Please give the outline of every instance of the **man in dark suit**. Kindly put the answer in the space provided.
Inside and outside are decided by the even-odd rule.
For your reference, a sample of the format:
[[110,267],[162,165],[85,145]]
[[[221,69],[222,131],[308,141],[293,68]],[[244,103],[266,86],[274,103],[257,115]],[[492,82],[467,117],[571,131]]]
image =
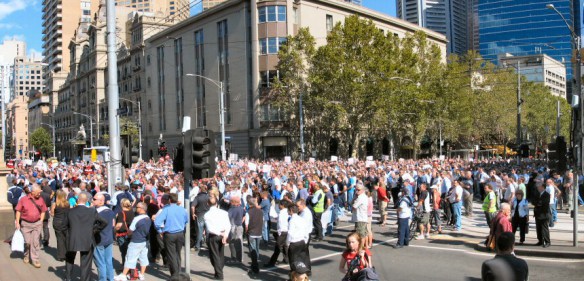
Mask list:
[[536,230],[538,242],[535,246],[542,246],[546,248],[550,246],[550,238],[549,227],[548,223],[551,216],[549,205],[550,199],[550,194],[545,191],[545,186],[541,183],[537,185],[538,194],[534,195],[535,199],[533,205],[535,206],[534,211],[534,215],[536,223]]
[[528,266],[525,260],[518,258],[513,254],[515,238],[514,234],[511,232],[503,232],[497,240],[497,255],[492,259],[485,261],[482,265],[481,276],[482,274],[482,280],[487,281],[527,281],[529,275]]
[[69,211],[66,221],[67,226],[69,231],[66,258],[66,280],[73,280],[71,275],[77,251],[80,252],[81,258],[80,266],[81,270],[81,281],[90,281],[92,270],[93,251],[95,245],[94,234],[104,229],[108,223],[102,218],[98,214],[95,208],[91,208],[86,206],[88,199],[87,194],[81,193],[78,198],[78,202],[77,206]]

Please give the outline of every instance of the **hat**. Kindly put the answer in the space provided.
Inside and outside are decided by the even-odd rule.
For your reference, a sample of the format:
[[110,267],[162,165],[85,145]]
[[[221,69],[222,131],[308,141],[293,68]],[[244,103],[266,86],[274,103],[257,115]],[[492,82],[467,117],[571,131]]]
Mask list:
[[300,261],[298,261],[294,263],[294,272],[301,274],[307,273],[309,270],[307,266],[302,262]]
[[356,185],[356,189],[359,190],[364,190],[365,188],[366,187],[362,184],[360,183]]
[[432,189],[438,189],[438,186],[437,185],[433,185],[429,188]]

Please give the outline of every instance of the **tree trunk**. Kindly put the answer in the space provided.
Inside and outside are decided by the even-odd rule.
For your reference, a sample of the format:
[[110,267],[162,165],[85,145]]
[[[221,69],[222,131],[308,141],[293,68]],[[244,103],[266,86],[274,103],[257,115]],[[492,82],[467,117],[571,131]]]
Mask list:
[[351,155],[349,155],[353,158],[358,158],[358,153],[359,145],[360,133],[357,131],[353,131],[355,132],[351,133],[351,140],[352,148]]

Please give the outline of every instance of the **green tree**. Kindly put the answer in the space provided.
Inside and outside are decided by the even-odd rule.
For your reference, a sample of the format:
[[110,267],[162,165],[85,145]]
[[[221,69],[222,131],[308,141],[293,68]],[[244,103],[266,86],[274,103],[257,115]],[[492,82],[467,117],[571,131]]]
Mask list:
[[[377,104],[381,99],[382,92],[373,86],[378,84],[380,75],[379,70],[379,53],[378,46],[382,46],[387,37],[371,21],[362,19],[357,16],[352,16],[345,19],[344,25],[338,22],[327,37],[327,44],[318,48],[314,57],[309,77],[312,89],[307,98],[306,104],[311,108],[312,118],[321,120],[315,124],[334,124],[333,128],[339,131],[344,137],[352,149],[351,157],[357,155],[360,139],[371,126],[371,122],[375,119]],[[322,113],[326,110],[330,112],[334,111],[336,118],[333,122]],[[320,132],[326,131],[319,128]]]
[[269,89],[268,101],[283,111],[288,118],[290,130],[290,132],[299,132],[299,108],[300,96],[309,91],[310,87],[308,80],[308,71],[313,57],[316,50],[314,37],[310,33],[309,28],[301,28],[295,36],[288,36],[286,44],[280,48],[278,55],[279,61],[276,68],[279,72],[279,79],[272,84],[272,89]]
[[42,127],[41,127],[37,129],[30,135],[30,143],[34,148],[43,152],[43,154],[47,155],[53,152],[53,144],[51,135]]

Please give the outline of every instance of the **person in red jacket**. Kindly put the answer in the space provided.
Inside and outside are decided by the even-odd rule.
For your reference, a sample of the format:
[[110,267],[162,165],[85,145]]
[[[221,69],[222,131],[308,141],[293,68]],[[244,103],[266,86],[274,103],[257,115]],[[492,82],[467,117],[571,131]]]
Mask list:
[[501,234],[504,232],[512,232],[512,225],[510,220],[511,208],[508,203],[501,203],[501,207],[498,213],[492,223],[491,229],[491,233],[495,235],[495,245],[497,244],[496,242]]

